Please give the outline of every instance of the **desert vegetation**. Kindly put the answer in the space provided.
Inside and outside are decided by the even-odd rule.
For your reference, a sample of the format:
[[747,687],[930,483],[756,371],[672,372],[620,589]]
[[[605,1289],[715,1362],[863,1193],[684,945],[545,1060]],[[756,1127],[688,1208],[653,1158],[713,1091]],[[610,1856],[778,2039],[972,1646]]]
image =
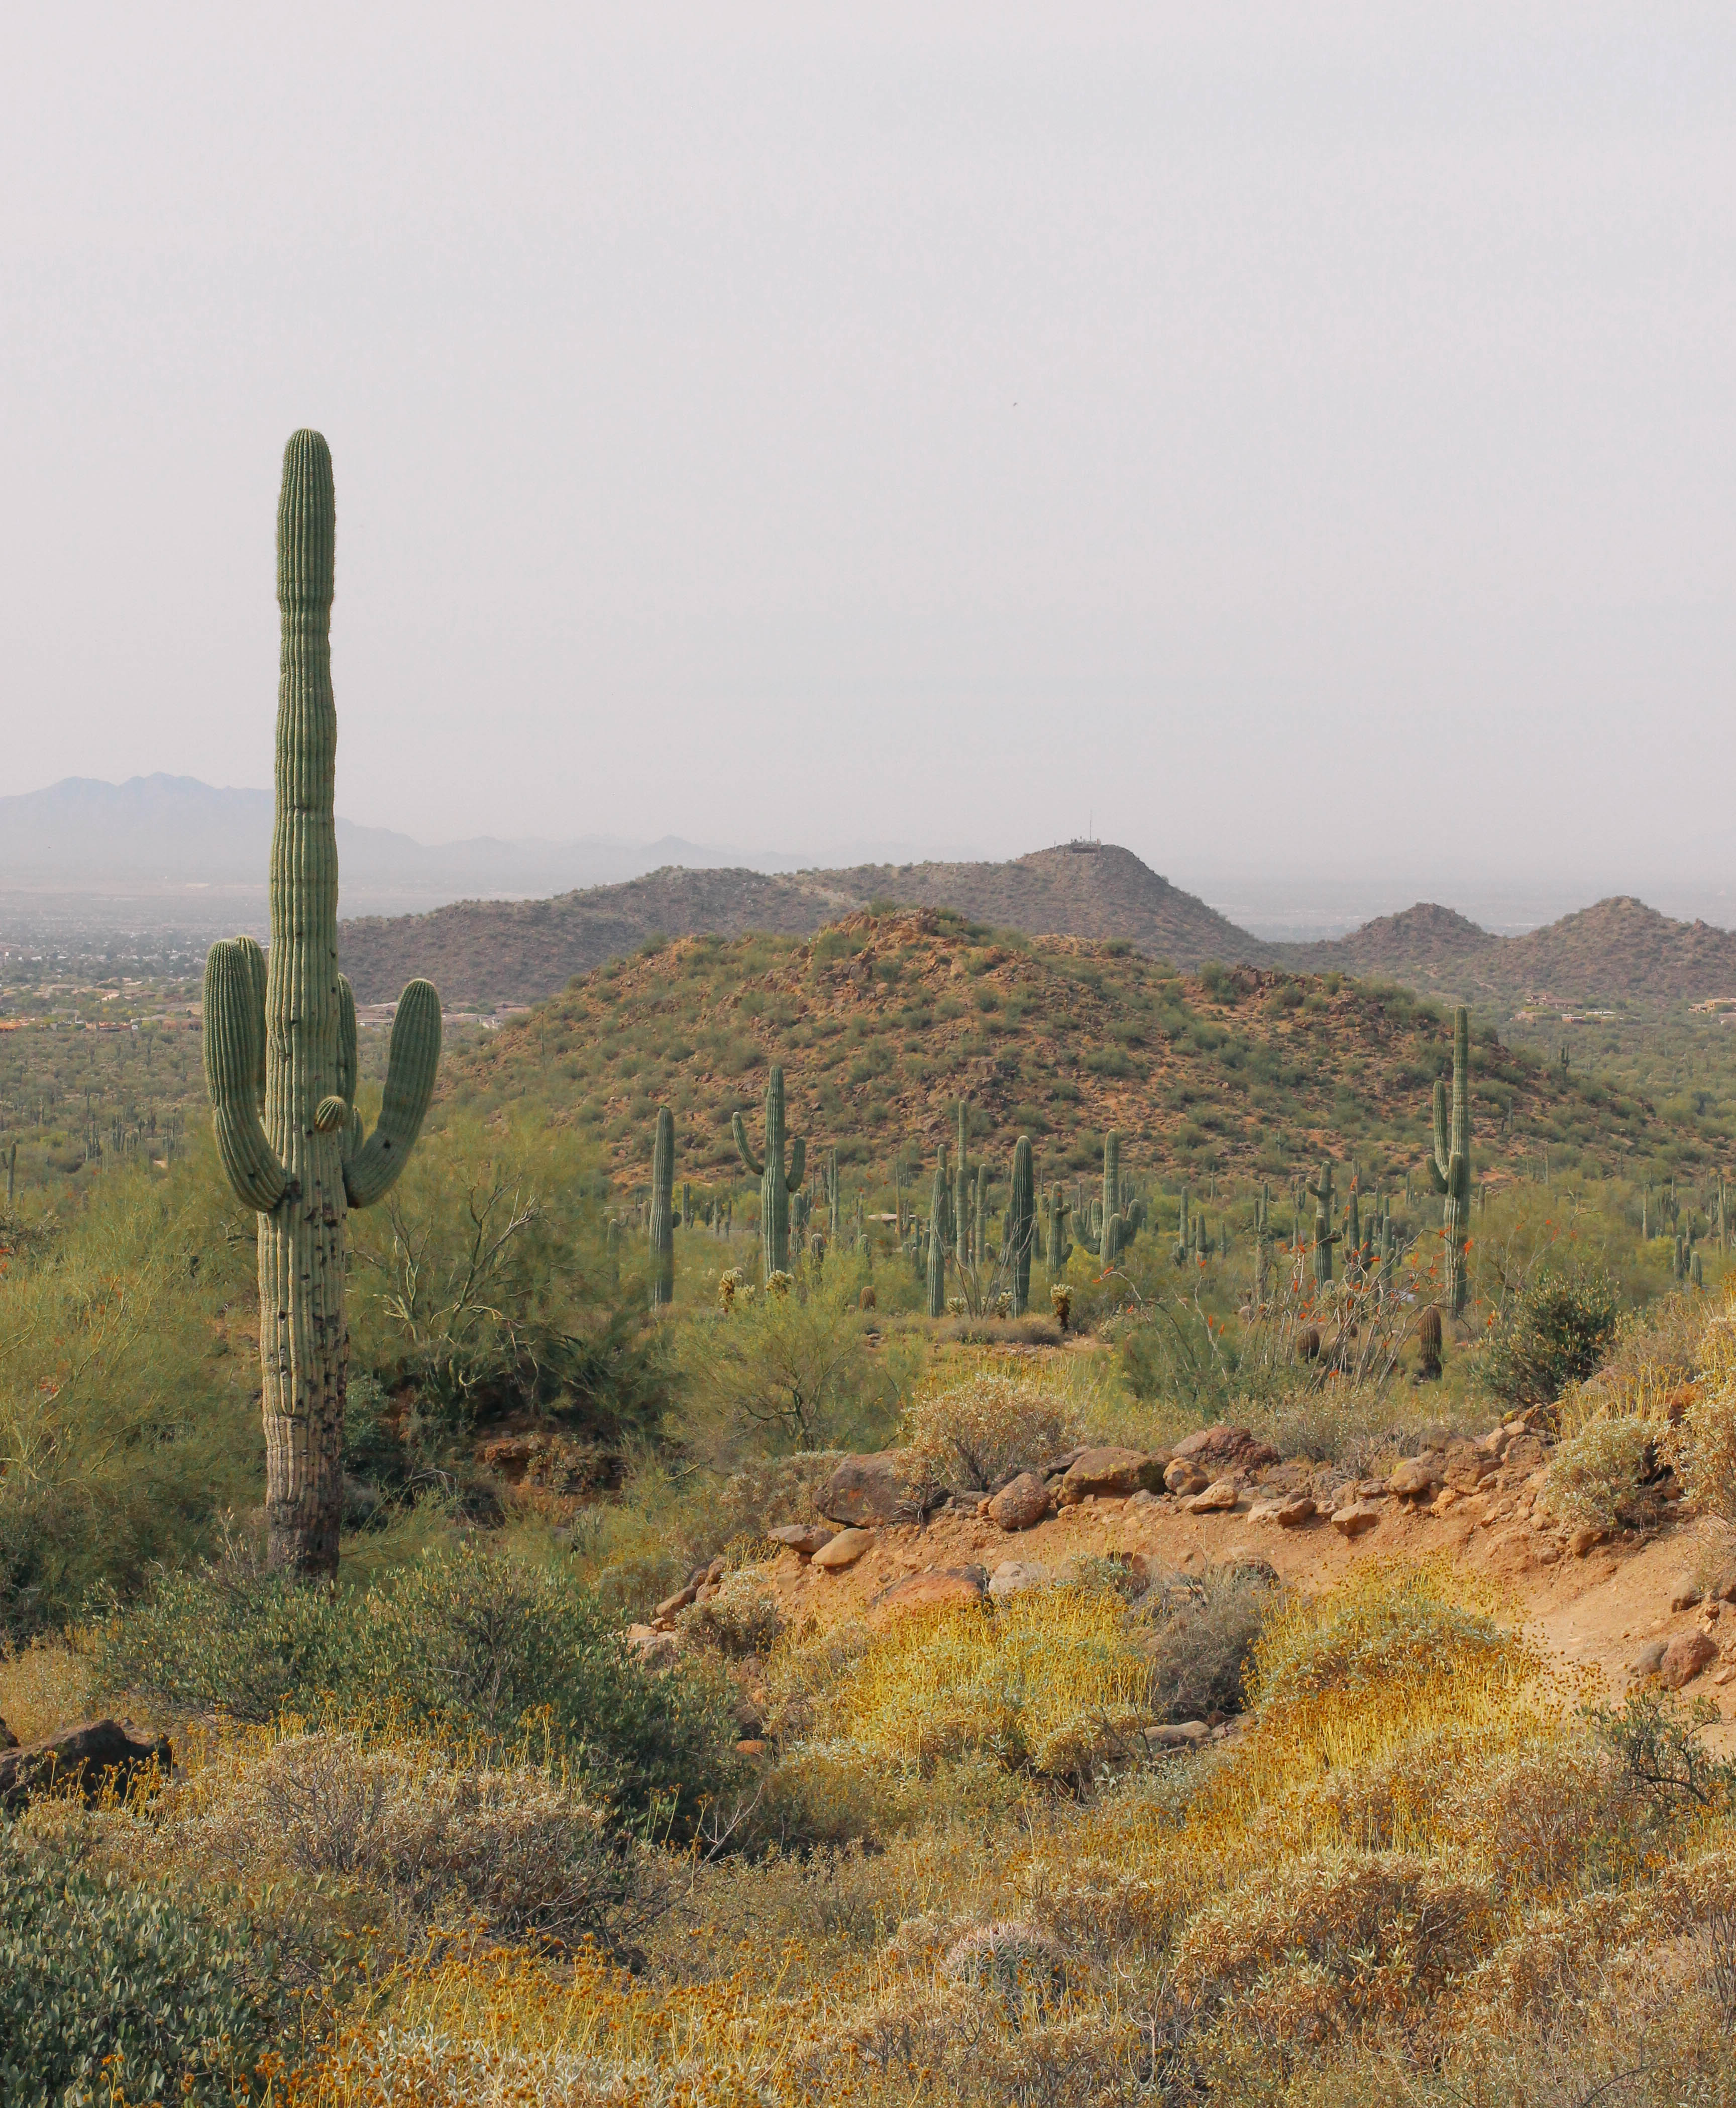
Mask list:
[[210,1118],[164,1153],[117,1146],[97,1176],[13,1175],[0,1236],[0,2092],[20,2104],[675,2104],[1725,2101],[1736,2011],[1736,1763],[1721,1696],[1736,1679],[1736,1299],[1721,1155],[1702,1126],[1387,987],[1210,966],[1186,980],[1113,944],[1035,943],[932,912],[857,914],[813,938],[686,943],[597,973],[445,1065],[433,988],[412,982],[371,1080],[332,917],[330,457],[304,433],[288,450],[279,549],[284,630],[275,942],[214,947],[201,1007]]

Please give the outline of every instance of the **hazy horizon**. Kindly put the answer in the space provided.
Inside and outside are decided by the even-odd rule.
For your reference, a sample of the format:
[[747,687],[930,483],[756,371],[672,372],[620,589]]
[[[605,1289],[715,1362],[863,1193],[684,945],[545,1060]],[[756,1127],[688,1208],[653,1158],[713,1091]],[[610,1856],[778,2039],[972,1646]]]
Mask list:
[[0,164],[7,203],[0,395],[11,447],[0,538],[10,642],[1,795],[74,776],[164,772],[268,786],[277,649],[270,543],[281,444],[302,422],[328,434],[338,478],[339,810],[421,840],[671,836],[834,862],[843,842],[999,857],[1092,831],[1214,902],[1387,897],[1721,899],[1736,723],[1736,421],[1727,379],[1736,304],[1736,20],[1709,6],[1428,8],[884,8],[853,21],[790,8],[347,11],[314,6],[274,24],[202,6],[149,15],[79,7],[20,20],[9,39]]

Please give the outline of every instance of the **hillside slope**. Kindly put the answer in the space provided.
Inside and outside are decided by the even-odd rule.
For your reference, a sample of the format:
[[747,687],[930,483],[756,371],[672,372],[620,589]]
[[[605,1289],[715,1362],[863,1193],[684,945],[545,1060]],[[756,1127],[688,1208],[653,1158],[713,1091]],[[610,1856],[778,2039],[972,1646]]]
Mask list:
[[[1032,1135],[1046,1175],[1095,1169],[1105,1128],[1120,1130],[1131,1167],[1164,1174],[1288,1177],[1325,1155],[1356,1155],[1374,1178],[1420,1166],[1428,1143],[1432,1083],[1450,1060],[1449,1034],[1439,1016],[1396,989],[1297,980],[1248,967],[1188,980],[1130,951],[1075,939],[995,939],[937,911],[853,914],[812,939],[791,935],[681,940],[596,972],[449,1062],[440,1088],[447,1100],[479,1109],[530,1102],[595,1131],[616,1175],[628,1182],[643,1175],[655,1106],[674,1110],[681,1178],[737,1177],[729,1123],[739,1107],[754,1122],[770,1062],[785,1066],[791,1130],[860,1165],[930,1163],[963,1097],[991,1155],[1004,1155],[1020,1132]],[[1483,1034],[1474,1056],[1475,1142],[1478,1173],[1536,1161],[1540,1147],[1583,1151],[1599,1162],[1701,1159],[1697,1132],[1578,1074],[1570,1079]]]
[[803,935],[875,901],[951,908],[981,922],[1028,934],[1125,939],[1148,955],[1188,966],[1208,960],[1265,964],[1277,955],[1270,947],[1156,874],[1125,848],[1091,844],[1046,849],[1006,863],[870,865],[771,877],[746,870],[663,869],[638,880],[533,902],[465,901],[423,916],[346,921],[340,931],[344,967],[362,1002],[390,1000],[414,973],[433,979],[449,1003],[526,1002],[554,993],[575,975],[632,951],[650,936],[736,935],[754,929]]

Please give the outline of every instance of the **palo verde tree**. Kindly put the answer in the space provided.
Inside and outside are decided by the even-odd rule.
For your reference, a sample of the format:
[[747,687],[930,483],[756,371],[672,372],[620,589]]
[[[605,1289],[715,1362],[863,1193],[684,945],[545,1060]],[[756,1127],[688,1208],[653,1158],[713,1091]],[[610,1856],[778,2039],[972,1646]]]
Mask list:
[[357,1026],[353,995],[337,963],[338,864],[333,808],[336,723],[330,663],[330,615],[334,588],[335,502],[331,456],[323,436],[304,429],[286,447],[277,522],[277,593],[282,619],[275,766],[275,818],[270,867],[271,946],[268,960],[250,937],[218,942],[208,955],[204,980],[204,1057],[219,1154],[236,1195],[257,1212],[269,1558],[273,1566],[329,1579],[337,1570],[349,1333],[344,1304],[347,1210],[378,1201],[398,1175],[418,1135],[434,1087],[442,1034],[438,996],[427,980],[412,980],[396,1007],[381,1112],[369,1137],[356,1110]]

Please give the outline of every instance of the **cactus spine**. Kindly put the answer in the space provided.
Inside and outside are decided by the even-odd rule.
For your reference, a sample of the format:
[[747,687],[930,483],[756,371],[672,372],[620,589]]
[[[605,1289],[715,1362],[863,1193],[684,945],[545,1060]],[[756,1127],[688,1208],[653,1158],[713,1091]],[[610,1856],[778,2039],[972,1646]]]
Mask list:
[[672,1205],[674,1137],[672,1113],[665,1106],[659,1110],[655,1123],[651,1180],[652,1192],[649,1218],[649,1239],[650,1254],[650,1304],[654,1310],[672,1302],[674,1273]]
[[732,1131],[739,1155],[749,1173],[760,1180],[760,1227],[763,1277],[788,1270],[791,1196],[801,1187],[805,1173],[806,1139],[798,1137],[789,1141],[787,1172],[785,1166],[785,1091],[782,1068],[774,1064],[770,1071],[764,1104],[765,1143],[763,1161],[752,1150],[740,1111],[733,1115]]
[[1433,1097],[1433,1147],[1429,1165],[1438,1191],[1444,1195],[1443,1238],[1447,1254],[1449,1304],[1452,1316],[1462,1315],[1468,1296],[1466,1259],[1471,1182],[1468,1020],[1467,1008],[1460,1005],[1455,1011],[1453,1072],[1450,1134],[1445,1079],[1437,1079]]
[[928,1315],[933,1319],[943,1316],[946,1306],[945,1274],[951,1199],[947,1179],[945,1145],[942,1146],[938,1160],[932,1190],[926,1272]]
[[434,1087],[440,1043],[439,999],[429,982],[412,980],[396,1007],[380,1117],[366,1140],[356,1109],[357,1030],[353,996],[337,964],[338,868],[333,809],[336,718],[330,669],[330,615],[334,584],[335,507],[330,451],[321,435],[302,430],[286,445],[277,519],[277,583],[281,637],[270,890],[272,939],[269,962],[250,938],[214,945],[204,973],[204,1056],[220,1159],[238,1196],[257,1212],[269,1560],[273,1566],[328,1578],[336,1573],[349,1338],[344,1299],[348,1209],[377,1201],[399,1173],[420,1130]]

